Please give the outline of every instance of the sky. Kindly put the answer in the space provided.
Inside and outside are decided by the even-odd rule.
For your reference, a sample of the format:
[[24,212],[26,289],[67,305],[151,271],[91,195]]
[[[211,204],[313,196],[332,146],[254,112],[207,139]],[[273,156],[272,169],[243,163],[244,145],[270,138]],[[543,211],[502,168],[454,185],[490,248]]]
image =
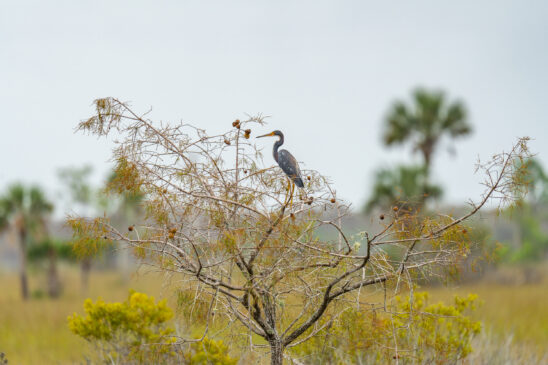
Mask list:
[[[462,1],[456,2],[416,1],[93,1],[4,1],[0,15],[0,191],[15,181],[40,184],[54,197],[59,189],[57,170],[61,167],[94,165],[96,184],[107,174],[113,142],[73,132],[78,122],[92,115],[92,100],[109,95],[129,102],[136,111],[152,110],[151,118],[158,121],[191,123],[214,133],[228,129],[232,120],[259,113],[268,116],[269,125],[256,134],[278,129],[285,133],[287,147],[305,168],[314,169],[331,178],[339,196],[360,209],[371,189],[376,169],[421,160],[406,147],[386,149],[381,142],[383,119],[394,99],[409,100],[410,92],[417,86],[445,90],[450,100],[461,100],[466,104],[474,131],[471,137],[455,141],[443,140],[434,159],[433,179],[445,188],[445,203],[458,204],[482,194],[481,177],[473,174],[476,161],[510,148],[518,136],[532,136],[531,148],[545,165],[548,161],[548,3],[544,1]],[[272,139],[256,140],[265,150],[267,164]]]

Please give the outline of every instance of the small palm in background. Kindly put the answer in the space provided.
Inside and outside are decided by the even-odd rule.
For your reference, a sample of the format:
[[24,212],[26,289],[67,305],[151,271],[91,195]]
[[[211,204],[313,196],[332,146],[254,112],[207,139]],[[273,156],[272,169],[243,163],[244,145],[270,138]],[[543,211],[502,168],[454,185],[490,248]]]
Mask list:
[[426,200],[430,198],[434,199],[442,196],[442,190],[440,187],[427,182],[427,176],[425,166],[408,166],[400,165],[393,169],[384,168],[377,171],[371,197],[364,207],[364,212],[369,213],[376,207],[385,207],[396,206],[400,209],[412,209]]
[[5,194],[0,197],[0,229],[13,229],[16,233],[19,243],[21,264],[20,269],[21,291],[23,299],[29,298],[29,292],[27,274],[27,246],[33,242],[35,242],[42,236],[47,236],[46,221],[47,215],[52,212],[53,206],[46,198],[42,190],[36,186],[28,187],[21,184],[14,184],[8,188]]

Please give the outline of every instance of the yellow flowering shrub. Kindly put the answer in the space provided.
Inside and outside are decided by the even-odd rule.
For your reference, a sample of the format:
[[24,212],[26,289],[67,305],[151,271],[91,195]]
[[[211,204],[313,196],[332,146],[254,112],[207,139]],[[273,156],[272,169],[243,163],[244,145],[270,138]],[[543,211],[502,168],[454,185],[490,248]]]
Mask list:
[[175,338],[171,336],[174,332],[173,328],[167,326],[167,321],[173,318],[173,312],[167,305],[165,300],[156,302],[154,298],[142,293],[131,291],[127,300],[123,302],[108,303],[100,299],[93,303],[91,299],[87,299],[84,303],[85,317],[77,314],[67,317],[70,330],[93,344],[98,351],[100,357],[107,362],[124,363],[142,363],[152,360],[165,360],[176,355],[170,345],[175,342]]
[[185,355],[185,364],[192,365],[237,365],[238,360],[228,356],[228,349],[222,341],[215,341],[205,337],[203,341],[198,342],[191,344],[191,351]]
[[477,295],[470,294],[465,299],[455,296],[453,305],[446,305],[442,303],[428,304],[428,292],[419,292],[414,295],[412,299],[408,298],[404,300],[396,297],[396,314],[394,318],[394,325],[397,329],[398,338],[403,347],[414,348],[413,356],[421,362],[440,364],[448,364],[464,358],[472,352],[471,339],[481,331],[481,323],[473,320],[465,315],[465,311],[474,309],[477,302]]
[[85,317],[75,314],[68,317],[68,324],[71,331],[93,344],[101,360],[109,364],[165,364],[206,365],[235,365],[238,360],[228,356],[228,347],[221,341],[215,341],[205,337],[202,341],[191,344],[189,351],[183,352],[180,346],[175,345],[174,329],[166,324],[174,315],[172,309],[168,307],[165,300],[157,301],[152,297],[142,293],[130,291],[128,298],[125,302],[108,303],[100,299],[94,303],[90,298],[84,302]]
[[359,310],[354,308],[345,311],[338,317],[333,319],[331,324],[325,323],[325,328],[308,341],[294,348],[294,354],[307,364],[323,363],[336,364],[362,363],[373,364],[393,363],[397,359],[399,364],[416,363],[452,364],[472,353],[471,340],[481,329],[481,324],[467,316],[467,312],[474,310],[477,302],[477,295],[470,295],[465,298],[455,297],[453,305],[446,305],[442,303],[428,304],[428,292],[418,292],[411,297],[397,298],[392,305],[387,305],[386,311],[382,309],[371,310],[363,307]]

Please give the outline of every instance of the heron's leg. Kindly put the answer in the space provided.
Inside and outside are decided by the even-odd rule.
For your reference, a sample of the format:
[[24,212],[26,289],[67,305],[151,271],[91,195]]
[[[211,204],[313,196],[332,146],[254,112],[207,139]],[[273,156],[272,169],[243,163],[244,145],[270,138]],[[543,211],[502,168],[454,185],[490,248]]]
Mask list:
[[295,187],[295,183],[291,180],[290,184],[291,184],[290,198],[289,205],[290,203],[290,208],[292,208],[292,204],[293,198]]
[[290,197],[289,193],[291,188],[291,180],[288,179],[288,184],[286,188],[286,197],[284,203],[285,206],[289,201]]

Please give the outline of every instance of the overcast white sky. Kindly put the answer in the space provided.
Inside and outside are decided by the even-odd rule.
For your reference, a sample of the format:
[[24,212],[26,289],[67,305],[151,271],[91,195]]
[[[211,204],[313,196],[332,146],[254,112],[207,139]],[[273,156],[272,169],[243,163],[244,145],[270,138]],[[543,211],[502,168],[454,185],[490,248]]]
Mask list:
[[[382,119],[394,98],[407,98],[411,90],[418,85],[445,89],[451,97],[465,100],[475,131],[473,137],[454,143],[458,156],[452,158],[446,140],[435,159],[435,177],[446,189],[446,202],[459,203],[482,192],[473,170],[477,156],[485,157],[510,147],[517,136],[534,136],[533,149],[544,163],[548,160],[548,1],[458,1],[451,4],[439,1],[97,1],[3,1],[0,13],[0,189],[14,181],[40,184],[53,194],[57,185],[56,170],[60,167],[94,164],[97,180],[106,174],[111,147],[107,141],[72,133],[78,121],[91,115],[91,101],[97,97],[112,96],[131,102],[136,110],[154,109],[152,117],[161,121],[187,121],[213,132],[226,129],[234,119],[258,113],[271,116],[265,133],[278,128],[286,133],[286,147],[306,166],[331,177],[340,196],[360,207],[368,194],[376,168],[410,160],[408,147],[387,151],[380,143]],[[260,144],[270,150],[273,140],[259,140]]]

